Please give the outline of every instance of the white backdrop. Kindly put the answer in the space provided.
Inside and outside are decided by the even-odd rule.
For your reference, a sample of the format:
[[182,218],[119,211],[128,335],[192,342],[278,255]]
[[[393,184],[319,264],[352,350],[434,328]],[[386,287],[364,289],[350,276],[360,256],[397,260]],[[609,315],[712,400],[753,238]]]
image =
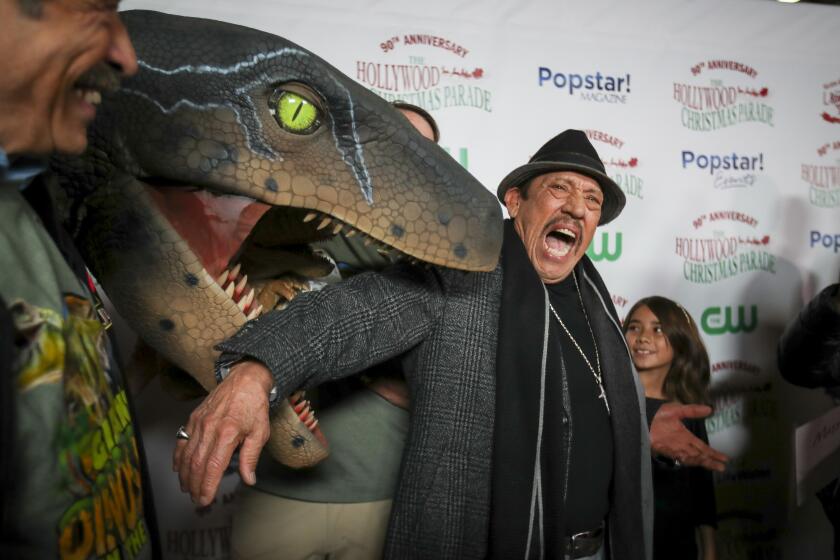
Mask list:
[[[793,429],[828,409],[832,402],[817,391],[798,389],[780,380],[775,364],[775,343],[783,327],[807,299],[838,278],[840,237],[840,8],[779,4],[766,0],[681,0],[621,2],[556,0],[383,2],[182,0],[177,3],[147,0],[125,0],[122,9],[144,8],[235,22],[281,35],[311,50],[378,93],[427,107],[441,125],[443,146],[492,191],[507,172],[528,159],[544,141],[566,128],[586,129],[612,175],[624,188],[629,202],[621,217],[597,234],[591,251],[622,316],[638,298],[657,293],[679,300],[702,325],[713,366],[716,414],[707,424],[713,445],[734,457],[728,471],[717,479],[720,558],[830,558],[831,530],[815,498],[798,507],[794,496]],[[167,455],[156,462],[155,486],[168,517],[162,521],[164,549],[171,558],[225,557],[221,538],[211,554],[201,517],[190,520],[171,514],[178,507],[189,510],[189,500],[171,492]],[[172,443],[169,425],[160,431],[163,449]]]

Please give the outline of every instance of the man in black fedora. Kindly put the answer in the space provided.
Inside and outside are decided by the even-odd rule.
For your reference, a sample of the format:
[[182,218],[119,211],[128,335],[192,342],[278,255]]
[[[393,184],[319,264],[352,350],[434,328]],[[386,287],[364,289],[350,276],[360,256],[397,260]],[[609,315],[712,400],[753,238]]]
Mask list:
[[[268,392],[274,388],[281,396],[395,357],[401,360],[409,387],[411,420],[385,546],[386,558],[651,558],[652,503],[648,430],[642,411],[641,394],[608,291],[584,252],[597,227],[618,217],[626,198],[606,173],[598,155],[582,132],[569,130],[548,141],[529,162],[507,175],[497,193],[510,211],[499,266],[490,273],[464,273],[442,268],[421,269],[400,264],[378,274],[363,274],[334,287],[295,299],[283,312],[266,314],[220,345],[225,361],[238,360],[228,375],[191,416],[186,428],[191,439],[178,443],[174,464],[182,483],[201,504],[211,501],[235,443],[242,442],[246,473],[253,468],[251,454],[262,447],[268,428]],[[654,425],[658,434],[677,434],[659,448],[685,463],[721,467],[723,457],[683,436],[678,415],[707,415],[708,408],[698,407],[661,417]]]

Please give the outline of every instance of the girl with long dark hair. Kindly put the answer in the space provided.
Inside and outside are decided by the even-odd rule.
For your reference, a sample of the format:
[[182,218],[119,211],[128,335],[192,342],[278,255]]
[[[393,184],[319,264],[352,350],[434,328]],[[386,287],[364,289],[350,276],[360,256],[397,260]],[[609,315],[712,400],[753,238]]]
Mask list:
[[[681,305],[664,297],[652,296],[640,300],[630,309],[623,327],[632,358],[645,391],[649,407],[657,407],[664,402],[675,402],[681,404],[709,404],[710,365],[708,355],[695,322]],[[716,510],[713,479],[710,472],[700,467],[684,467],[677,462],[669,463],[656,458],[653,469],[655,508],[654,531],[654,560],[693,558],[712,560],[716,558],[715,540]],[[703,419],[685,420],[686,427],[708,445],[708,438]]]

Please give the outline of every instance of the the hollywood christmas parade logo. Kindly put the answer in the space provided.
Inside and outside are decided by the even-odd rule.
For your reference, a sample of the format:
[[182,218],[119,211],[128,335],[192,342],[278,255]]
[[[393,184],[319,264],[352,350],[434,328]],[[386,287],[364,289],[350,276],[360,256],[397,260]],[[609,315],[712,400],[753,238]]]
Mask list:
[[823,111],[821,117],[823,121],[834,124],[840,124],[840,78],[824,84],[822,89]]
[[469,47],[450,37],[427,33],[406,33],[388,34],[377,43],[377,55],[366,59],[356,59],[353,75],[356,80],[388,101],[402,100],[430,111],[453,107],[463,107],[492,112],[492,92],[483,86],[487,71],[483,64],[475,62],[476,57]]
[[675,240],[675,254],[682,259],[682,272],[685,280],[698,284],[713,284],[746,273],[776,273],[776,256],[770,252],[770,235],[760,229],[760,223],[756,218],[740,211],[730,210],[720,210],[702,214],[692,221],[692,230],[689,235],[677,236]]
[[761,82],[758,70],[748,65],[737,61],[721,59],[711,59],[698,62],[690,68],[690,78],[673,82],[673,99],[681,108],[680,113],[681,123],[685,128],[696,131],[712,131],[748,123],[756,123],[768,126],[774,126],[774,108],[770,105],[771,93],[767,85]]
[[[770,377],[764,373],[759,365],[746,359],[737,358],[716,361],[711,364],[712,385],[710,395],[716,413],[705,422],[710,435],[732,427],[742,425],[748,420],[761,418],[766,419],[776,418],[778,411],[777,403],[772,393],[773,386]],[[761,476],[757,473],[751,472],[750,477]]]
[[644,180],[640,172],[641,162],[638,156],[632,149],[626,145],[625,139],[615,134],[599,130],[589,129],[584,131],[601,156],[608,175],[616,182],[628,198],[633,198],[641,200],[644,198]]
[[808,187],[809,202],[812,206],[823,208],[835,208],[840,206],[840,140],[835,140],[820,145],[816,150],[816,156],[809,162],[801,164],[801,179]]

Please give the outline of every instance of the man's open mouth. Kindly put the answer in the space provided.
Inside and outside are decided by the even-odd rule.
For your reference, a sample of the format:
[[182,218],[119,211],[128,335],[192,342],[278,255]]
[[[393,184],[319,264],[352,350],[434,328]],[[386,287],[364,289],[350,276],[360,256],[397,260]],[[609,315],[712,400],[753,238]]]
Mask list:
[[545,248],[549,255],[556,258],[562,258],[568,255],[579,243],[580,236],[578,227],[570,225],[554,225],[549,227],[549,230],[545,236],[544,242]]
[[120,75],[118,71],[103,62],[98,64],[86,72],[75,81],[73,88],[77,95],[85,98],[89,103],[96,104],[100,104],[102,94],[113,93],[119,88],[120,82]]

